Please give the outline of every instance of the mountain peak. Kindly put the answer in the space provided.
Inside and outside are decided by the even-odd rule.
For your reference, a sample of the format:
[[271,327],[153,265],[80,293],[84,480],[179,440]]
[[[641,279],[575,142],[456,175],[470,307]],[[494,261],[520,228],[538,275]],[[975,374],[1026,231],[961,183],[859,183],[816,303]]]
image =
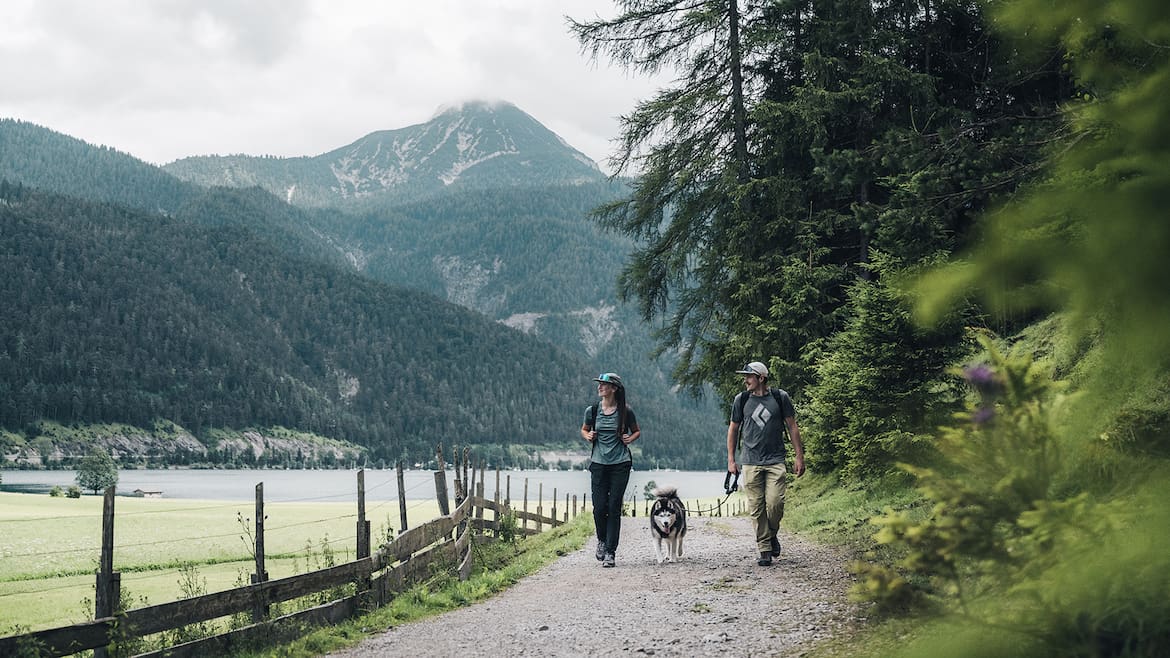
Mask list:
[[502,110],[520,110],[517,106],[507,101],[498,99],[469,99],[457,103],[440,105],[430,119],[432,121],[446,115],[476,113],[493,113]]
[[513,103],[501,100],[472,99],[440,107],[433,117],[423,124],[371,133],[350,144],[315,157],[290,159],[254,158],[190,158],[166,165],[166,169],[180,178],[206,185],[259,185],[295,204],[322,205],[350,202],[366,203],[381,197],[397,198],[427,196],[448,189],[479,189],[584,184],[605,178],[594,162]]

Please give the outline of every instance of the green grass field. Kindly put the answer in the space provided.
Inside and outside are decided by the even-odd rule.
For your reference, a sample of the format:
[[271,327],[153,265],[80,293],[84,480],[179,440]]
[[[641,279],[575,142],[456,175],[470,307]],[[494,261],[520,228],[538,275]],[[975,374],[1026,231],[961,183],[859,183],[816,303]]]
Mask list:
[[[181,599],[195,585],[203,594],[245,585],[254,569],[252,546],[254,504],[243,502],[116,497],[114,567],[121,575],[122,590],[130,597],[129,609]],[[72,499],[30,494],[0,493],[0,636],[62,626],[92,619],[95,576],[100,555],[102,496]],[[265,505],[265,566],[272,580],[354,560],[356,553],[356,503],[269,503]],[[374,545],[382,543],[388,527],[399,533],[399,505],[394,501],[366,507]],[[413,527],[440,516],[435,500],[407,501],[408,525]],[[687,501],[709,507],[716,501]],[[544,510],[549,513],[553,501],[545,501]],[[645,503],[639,503],[638,515],[644,515]],[[536,511],[536,501],[529,501],[529,511]]]
[[[102,497],[89,495],[79,499],[55,498],[45,495],[0,493],[0,634],[11,634],[15,628],[37,630],[92,619],[92,604],[95,575],[100,554]],[[134,598],[131,607],[141,607],[143,598],[152,605],[182,598],[182,565],[196,565],[196,579],[208,593],[232,588],[254,571],[250,534],[254,528],[254,505],[240,502],[155,499],[120,497],[115,500],[114,568],[121,573],[122,587]],[[352,560],[356,552],[356,503],[270,503],[265,505],[265,565],[271,579],[319,569],[330,552],[336,564]],[[366,507],[375,545],[389,527],[400,530],[398,502]],[[408,524],[414,526],[439,516],[435,501],[408,501]]]

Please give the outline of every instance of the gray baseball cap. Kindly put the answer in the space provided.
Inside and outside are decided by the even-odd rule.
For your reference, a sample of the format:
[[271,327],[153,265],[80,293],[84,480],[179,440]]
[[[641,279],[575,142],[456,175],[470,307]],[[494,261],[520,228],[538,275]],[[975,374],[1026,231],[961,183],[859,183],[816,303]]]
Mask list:
[[753,361],[744,366],[742,369],[736,371],[737,374],[753,374],[765,378],[769,377],[769,372],[767,366],[761,362]]
[[616,373],[608,372],[607,373],[603,373],[596,378],[594,378],[594,381],[608,383],[612,384],[620,388],[624,388],[621,378]]

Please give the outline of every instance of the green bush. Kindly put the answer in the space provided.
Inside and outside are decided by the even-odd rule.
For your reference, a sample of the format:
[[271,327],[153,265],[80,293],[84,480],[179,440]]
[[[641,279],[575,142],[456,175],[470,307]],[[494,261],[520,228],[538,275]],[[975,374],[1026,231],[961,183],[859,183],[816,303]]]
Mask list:
[[[975,392],[966,411],[956,416],[957,424],[943,429],[937,445],[942,458],[936,466],[901,465],[917,478],[919,491],[934,505],[930,517],[916,522],[908,513],[891,511],[871,521],[882,529],[874,537],[879,543],[900,545],[907,552],[898,565],[915,578],[899,578],[887,573],[888,568],[857,564],[855,569],[862,577],[854,594],[885,603],[906,601],[914,596],[904,590],[916,582],[929,583],[921,594],[960,596],[970,575],[1006,576],[1011,570],[1004,567],[1031,556],[1020,550],[1029,534],[1048,532],[1047,525],[1023,514],[1065,501],[1048,501],[1049,487],[1060,466],[1060,452],[1055,441],[1050,414],[1059,401],[1048,371],[1027,357],[1004,358],[988,339],[984,339],[992,364],[969,367],[960,373]],[[1029,546],[1039,551],[1044,545],[1032,542]]]
[[54,485],[49,492],[50,497],[61,497],[64,495],[64,491],[62,487],[58,485]]
[[497,535],[498,539],[506,543],[515,543],[519,536],[519,525],[518,520],[513,511],[509,511],[500,516],[499,521]]
[[[961,613],[961,618],[946,617],[903,655],[1100,656],[1170,656],[1170,509],[1165,505],[1170,489],[1165,463],[1141,461],[1100,447],[1102,437],[1081,437],[1079,444],[1065,437],[1076,424],[1065,421],[1067,396],[1045,367],[1022,355],[1004,356],[986,339],[990,363],[964,369],[961,374],[974,392],[968,408],[938,439],[942,460],[930,466],[904,466],[918,478],[919,491],[933,506],[929,517],[915,521],[908,513],[891,511],[871,521],[880,527],[876,541],[899,549],[904,557],[892,566],[857,562],[854,597],[877,602],[888,611],[928,601]],[[1087,477],[1080,466],[1087,447],[1106,462],[1095,477]],[[995,635],[994,642],[974,651],[968,643],[977,635]],[[1107,478],[1118,473],[1125,475],[1110,483]]]

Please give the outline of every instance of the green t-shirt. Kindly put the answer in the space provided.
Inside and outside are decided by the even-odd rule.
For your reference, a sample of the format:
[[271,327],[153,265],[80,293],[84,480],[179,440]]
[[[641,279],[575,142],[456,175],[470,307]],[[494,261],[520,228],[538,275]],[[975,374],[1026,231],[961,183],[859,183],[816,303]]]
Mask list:
[[[603,414],[600,405],[597,405],[596,420],[596,427],[597,435],[594,442],[591,458],[592,463],[609,465],[632,461],[632,454],[627,446],[620,441],[617,435],[618,411],[608,414]],[[638,426],[633,410],[627,406],[626,417],[626,434]],[[583,425],[588,427],[591,422],[591,406],[585,410]]]

